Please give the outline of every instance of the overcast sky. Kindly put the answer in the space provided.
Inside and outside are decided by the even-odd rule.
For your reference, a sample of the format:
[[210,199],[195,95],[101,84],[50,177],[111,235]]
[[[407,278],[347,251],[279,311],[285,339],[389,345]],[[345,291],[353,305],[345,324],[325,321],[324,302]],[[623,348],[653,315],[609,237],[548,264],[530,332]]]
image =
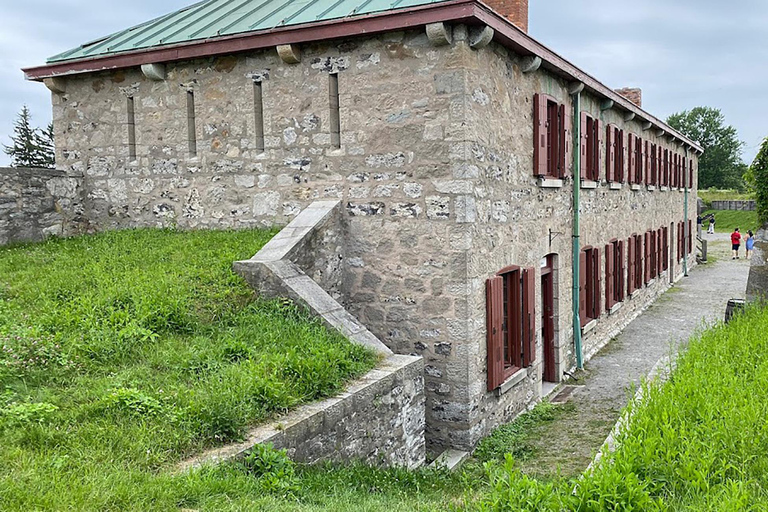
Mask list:
[[[631,86],[642,88],[644,108],[663,120],[671,113],[703,105],[721,108],[729,124],[734,124],[745,143],[744,161],[751,162],[763,137],[768,135],[768,5],[765,0],[646,0],[629,2],[617,0],[530,0],[530,35],[612,88]],[[0,33],[0,142],[8,144],[14,118],[24,103],[30,107],[35,125],[44,126],[50,121],[50,95],[42,84],[24,81],[20,68],[43,64],[47,57],[96,38],[191,4],[195,0],[134,0],[130,2],[112,2],[92,0],[1,0],[3,18]],[[0,151],[0,166],[8,163],[7,157]]]

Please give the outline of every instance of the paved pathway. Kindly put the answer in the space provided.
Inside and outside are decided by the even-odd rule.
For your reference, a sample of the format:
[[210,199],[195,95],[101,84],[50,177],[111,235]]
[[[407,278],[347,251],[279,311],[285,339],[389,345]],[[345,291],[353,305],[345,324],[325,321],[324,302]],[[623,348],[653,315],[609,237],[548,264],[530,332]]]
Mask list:
[[553,476],[559,467],[564,477],[574,475],[584,470],[613,427],[634,389],[659,360],[688,339],[698,328],[723,318],[728,298],[744,298],[749,267],[746,259],[731,260],[727,233],[705,236],[710,241],[709,252],[717,261],[706,265],[700,265],[691,270],[690,276],[681,280],[627,327],[617,338],[585,365],[585,370],[577,376],[583,387],[579,389],[556,421],[540,426],[529,438],[535,455],[519,464],[523,471],[537,476]]

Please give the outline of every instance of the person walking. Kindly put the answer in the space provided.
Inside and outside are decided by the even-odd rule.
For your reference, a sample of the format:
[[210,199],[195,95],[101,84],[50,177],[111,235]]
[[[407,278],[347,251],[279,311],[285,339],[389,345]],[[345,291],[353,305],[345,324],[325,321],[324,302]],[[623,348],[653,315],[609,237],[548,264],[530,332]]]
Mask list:
[[742,238],[738,228],[731,234],[732,248],[732,252],[733,254],[732,259],[739,259],[739,251],[741,239]]
[[750,230],[748,230],[748,235],[746,239],[745,245],[746,251],[746,259],[750,260],[753,252],[754,246],[755,241],[753,232]]
[[710,234],[714,234],[715,232],[715,219],[714,215],[710,215],[709,218],[709,224],[707,233]]

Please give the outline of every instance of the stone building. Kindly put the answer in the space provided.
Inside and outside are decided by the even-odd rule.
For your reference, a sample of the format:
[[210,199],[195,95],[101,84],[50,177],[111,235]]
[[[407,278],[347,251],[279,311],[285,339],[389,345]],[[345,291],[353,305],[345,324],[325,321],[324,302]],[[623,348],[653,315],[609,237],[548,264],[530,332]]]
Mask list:
[[566,373],[588,359],[692,265],[690,227],[695,208],[687,208],[688,197],[696,197],[697,160],[701,147],[641,108],[639,90],[616,92],[527,35],[527,0],[376,1],[344,0],[329,2],[211,0],[55,56],[44,66],[24,70],[28,79],[44,82],[52,92],[57,163],[78,185],[78,199],[68,200],[63,231],[115,229],[142,226],[177,226],[184,229],[284,226],[315,199],[342,201],[344,244],[338,300],[395,353],[422,355],[425,363],[427,439],[430,448],[471,449],[479,439],[550,392]]

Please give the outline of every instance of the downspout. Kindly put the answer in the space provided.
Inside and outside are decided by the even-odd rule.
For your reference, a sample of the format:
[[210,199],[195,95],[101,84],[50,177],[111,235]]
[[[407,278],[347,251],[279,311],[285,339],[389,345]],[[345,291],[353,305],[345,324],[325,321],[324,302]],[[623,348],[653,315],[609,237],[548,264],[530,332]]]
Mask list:
[[[685,185],[684,188],[684,234],[688,233],[686,238],[692,236],[690,232],[688,218],[688,190],[691,184],[686,182],[690,180],[684,180]],[[688,278],[688,269],[687,260],[688,256],[687,251],[687,247],[683,247],[683,268],[684,276]],[[684,178],[690,176],[688,169],[684,169],[683,173]],[[687,145],[685,148],[686,163],[688,160],[689,154]],[[695,247],[694,241],[690,240],[691,247]],[[689,161],[687,165],[690,165]]]
[[572,293],[574,346],[577,369],[583,369],[583,354],[580,317],[579,318],[580,304],[579,284],[580,278],[580,208],[581,164],[581,93],[584,87],[582,83],[569,86],[569,92],[572,96],[574,113],[572,118],[573,124],[573,173],[573,233],[572,237],[573,243],[572,253],[573,285]]

